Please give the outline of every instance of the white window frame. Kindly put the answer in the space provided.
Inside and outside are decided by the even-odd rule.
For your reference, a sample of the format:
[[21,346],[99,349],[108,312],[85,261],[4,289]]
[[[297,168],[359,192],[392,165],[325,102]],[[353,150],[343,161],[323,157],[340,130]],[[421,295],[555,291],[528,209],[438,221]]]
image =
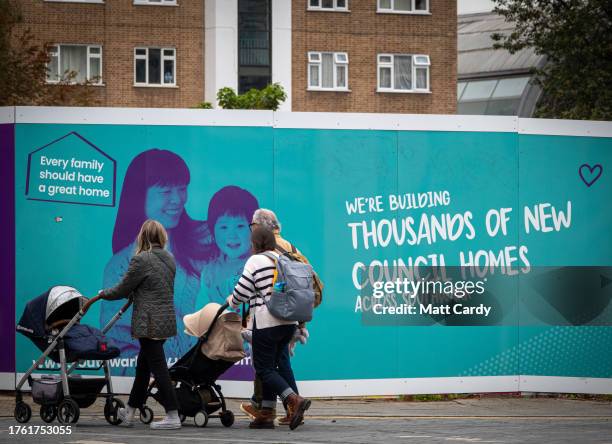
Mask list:
[[159,1],[151,0],[133,0],[133,4],[138,6],[142,5],[153,6],[178,6],[177,0],[157,0]]
[[[133,76],[134,86],[139,87],[146,87],[169,88],[177,87],[176,79],[177,67],[176,48],[172,47],[159,47],[155,46],[149,47],[140,46],[134,48],[134,67]],[[154,84],[147,82],[149,81],[148,58],[150,49],[160,49],[160,68],[161,84]],[[164,76],[164,60],[174,60],[173,69],[173,83],[165,83]],[[137,82],[136,77],[136,64],[137,60],[145,60],[145,74],[147,81],[145,82]],[[168,56],[163,53],[168,50],[174,51],[174,56]],[[135,53],[139,50],[144,50],[146,51],[145,55],[138,55]]]
[[377,0],[377,13],[398,14],[423,15],[431,15],[430,8],[430,0],[426,0],[426,8],[423,10],[415,10],[416,0],[411,0],[411,11],[399,10],[395,9],[395,0],[391,0],[391,8],[385,8],[381,7],[381,0]]
[[[430,68],[431,64],[429,55],[421,54],[397,54],[383,53],[377,55],[377,92],[404,93],[431,93],[430,80]],[[396,89],[394,83],[394,56],[408,56],[412,57],[411,69],[412,89],[408,90],[402,89]],[[417,67],[420,68],[427,67],[427,88],[416,88],[416,71]],[[380,86],[380,75],[381,67],[390,68],[391,74],[391,88],[384,88]],[[381,62],[381,57],[391,57],[391,62]],[[416,57],[426,57],[426,62],[416,62]]]
[[[307,90],[312,91],[337,91],[350,92],[349,86],[349,60],[348,53],[345,52],[315,51],[308,52],[307,77]],[[333,88],[325,88],[321,86],[322,82],[322,72],[323,54],[333,54]],[[341,66],[345,68],[345,86],[340,87],[336,85],[338,84],[337,68]],[[311,66],[318,66],[318,72],[319,86],[311,86]],[[343,55],[345,60],[340,60]]]
[[332,8],[322,7],[323,0],[314,0],[318,2],[318,6],[311,6],[311,0],[305,0],[307,3],[307,10],[312,11],[316,11],[339,12],[350,12],[349,7],[349,0],[345,0],[345,7],[337,7],[338,0],[333,0],[334,5]]
[[[86,67],[86,79],[88,82],[91,78],[91,59],[99,59],[100,63],[100,75],[97,81],[91,83],[92,85],[103,86],[103,68],[102,45],[73,44],[67,43],[56,43],[49,45],[49,48],[56,48],[57,53],[50,49],[48,55],[51,57],[56,56],[58,60],[58,72],[56,73],[58,78],[55,80],[46,79],[46,83],[52,84],[56,84],[60,83],[64,73],[59,71],[61,68],[61,46],[75,46],[86,47],[87,51],[86,55],[87,59]],[[91,48],[99,48],[99,54],[91,54]],[[78,84],[78,82],[71,82],[71,84]],[[47,65],[47,69],[49,69],[49,62]]]

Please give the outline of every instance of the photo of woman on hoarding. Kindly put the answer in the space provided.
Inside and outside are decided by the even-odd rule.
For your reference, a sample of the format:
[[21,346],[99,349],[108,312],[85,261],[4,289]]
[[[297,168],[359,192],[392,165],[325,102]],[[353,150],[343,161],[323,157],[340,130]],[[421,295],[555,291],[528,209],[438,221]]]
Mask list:
[[[135,248],[135,241],[140,227],[146,219],[158,220],[168,232],[169,240],[168,250],[173,254],[177,264],[174,292],[177,320],[177,331],[182,332],[184,328],[182,320],[184,315],[194,312],[197,308],[195,305],[200,286],[201,265],[209,261],[211,237],[206,222],[192,219],[186,212],[187,188],[190,182],[190,172],[183,159],[172,151],[157,149],[150,149],[139,154],[132,160],[126,171],[113,233],[112,246],[113,255],[104,269],[103,288],[115,286],[126,270]],[[131,336],[130,330],[131,308],[107,334],[121,350],[121,358],[132,358],[138,354],[138,346]],[[182,356],[192,345],[192,339],[187,335],[180,334],[166,341],[165,348],[166,357],[173,359]],[[102,305],[100,315],[100,325],[105,325],[121,306],[121,302],[105,301]],[[134,370],[123,368],[118,373],[125,374]]]

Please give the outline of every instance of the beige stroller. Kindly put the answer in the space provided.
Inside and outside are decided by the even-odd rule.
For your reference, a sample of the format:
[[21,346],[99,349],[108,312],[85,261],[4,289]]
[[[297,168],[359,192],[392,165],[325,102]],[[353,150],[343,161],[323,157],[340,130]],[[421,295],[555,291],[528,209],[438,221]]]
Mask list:
[[[175,390],[179,406],[179,414],[183,422],[188,417],[193,417],[196,425],[203,428],[207,425],[209,418],[218,418],[226,428],[234,424],[234,414],[226,408],[225,399],[216,380],[236,362],[245,357],[241,332],[241,319],[239,314],[227,310],[228,305],[209,303],[200,311],[184,317],[185,333],[199,338],[197,344],[174,364],[169,370],[171,379],[175,385]],[[161,403],[155,382],[149,386],[148,394]],[[145,406],[148,422],[152,421],[153,417],[151,409]],[[220,409],[220,414],[212,415]]]

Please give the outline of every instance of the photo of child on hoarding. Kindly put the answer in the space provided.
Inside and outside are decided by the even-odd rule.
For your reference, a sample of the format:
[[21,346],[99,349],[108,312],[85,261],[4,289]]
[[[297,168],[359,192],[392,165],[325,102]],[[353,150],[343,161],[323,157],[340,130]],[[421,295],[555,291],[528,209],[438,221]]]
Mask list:
[[200,299],[203,303],[216,302],[222,305],[233,289],[242,272],[245,262],[251,254],[249,224],[253,214],[258,209],[258,201],[250,192],[236,186],[227,186],[216,192],[211,199],[208,208],[207,224],[213,240],[211,244],[211,260],[203,267]]

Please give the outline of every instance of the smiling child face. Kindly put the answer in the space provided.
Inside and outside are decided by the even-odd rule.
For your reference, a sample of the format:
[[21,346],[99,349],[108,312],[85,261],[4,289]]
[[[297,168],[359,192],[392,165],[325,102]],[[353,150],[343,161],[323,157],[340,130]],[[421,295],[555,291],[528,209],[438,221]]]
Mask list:
[[145,210],[147,218],[156,220],[162,224],[166,229],[171,229],[176,227],[184,210],[184,206],[187,198],[187,190],[186,185],[164,186],[155,185],[150,187],[147,191]]
[[214,228],[214,235],[217,246],[228,258],[232,259],[240,257],[248,252],[250,244],[250,232],[247,220],[242,216],[232,216],[225,214],[216,221]]

